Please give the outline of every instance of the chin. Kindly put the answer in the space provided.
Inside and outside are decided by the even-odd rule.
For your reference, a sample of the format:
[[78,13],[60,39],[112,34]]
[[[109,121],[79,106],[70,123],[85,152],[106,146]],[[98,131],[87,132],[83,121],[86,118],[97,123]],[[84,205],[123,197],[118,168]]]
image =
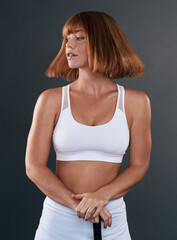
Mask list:
[[78,67],[77,66],[69,65],[68,64],[69,68],[74,69],[78,69]]
[[72,69],[77,69],[85,67],[84,65],[80,65],[72,64],[68,64],[68,66]]

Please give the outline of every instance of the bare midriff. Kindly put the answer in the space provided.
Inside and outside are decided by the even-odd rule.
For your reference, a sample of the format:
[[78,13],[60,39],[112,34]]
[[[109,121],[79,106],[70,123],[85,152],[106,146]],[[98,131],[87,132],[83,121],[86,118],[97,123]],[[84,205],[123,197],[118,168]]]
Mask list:
[[118,174],[121,164],[122,163],[114,163],[99,161],[66,161],[58,161],[57,159],[56,164],[56,175],[69,189],[75,193],[82,193],[95,191],[115,179]]

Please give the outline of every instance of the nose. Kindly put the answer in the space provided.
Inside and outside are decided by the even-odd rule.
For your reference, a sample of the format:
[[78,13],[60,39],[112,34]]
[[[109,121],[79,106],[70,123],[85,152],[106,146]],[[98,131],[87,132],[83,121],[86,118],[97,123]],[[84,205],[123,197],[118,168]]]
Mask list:
[[67,47],[69,48],[70,47],[74,48],[75,46],[76,41],[72,38],[68,39],[68,40],[66,44]]

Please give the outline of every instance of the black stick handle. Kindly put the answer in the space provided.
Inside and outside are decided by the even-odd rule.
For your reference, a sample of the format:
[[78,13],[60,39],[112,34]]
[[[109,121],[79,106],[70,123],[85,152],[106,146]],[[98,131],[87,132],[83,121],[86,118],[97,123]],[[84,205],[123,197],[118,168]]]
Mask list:
[[93,223],[93,230],[94,236],[94,240],[102,240],[101,227],[101,218],[99,215],[99,222],[97,223]]

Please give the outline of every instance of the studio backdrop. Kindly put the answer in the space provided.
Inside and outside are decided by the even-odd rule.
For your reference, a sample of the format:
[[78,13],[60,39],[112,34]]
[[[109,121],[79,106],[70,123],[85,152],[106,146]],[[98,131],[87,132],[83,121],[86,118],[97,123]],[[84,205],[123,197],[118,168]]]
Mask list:
[[[38,97],[43,90],[54,88],[68,84],[67,80],[60,78],[48,78],[44,75],[47,68],[60,49],[62,40],[62,27],[70,16],[77,12],[87,10],[94,10],[106,12],[115,19],[123,31],[132,47],[142,60],[145,66],[145,73],[140,77],[134,78],[118,79],[112,80],[121,85],[141,90],[147,94],[151,102],[152,118],[151,124],[152,136],[152,148],[149,169],[143,181],[136,186],[124,197],[127,207],[128,219],[130,231],[133,240],[172,240],[177,239],[177,213],[176,209],[177,193],[176,188],[177,176],[176,172],[177,166],[177,156],[176,151],[177,133],[176,129],[177,117],[176,109],[177,103],[176,93],[177,89],[177,26],[177,1],[160,0],[152,1],[139,0],[95,1],[73,1],[69,0],[63,1],[28,1],[16,0],[1,3],[1,89],[0,99],[1,109],[1,175],[1,199],[1,239],[13,240],[32,240],[41,214],[42,204],[45,196],[27,176],[25,170],[25,154],[27,138],[31,123],[34,106]],[[48,164],[50,170],[55,171],[55,154],[52,144]],[[128,166],[129,156],[128,150],[123,160],[122,171]]]

